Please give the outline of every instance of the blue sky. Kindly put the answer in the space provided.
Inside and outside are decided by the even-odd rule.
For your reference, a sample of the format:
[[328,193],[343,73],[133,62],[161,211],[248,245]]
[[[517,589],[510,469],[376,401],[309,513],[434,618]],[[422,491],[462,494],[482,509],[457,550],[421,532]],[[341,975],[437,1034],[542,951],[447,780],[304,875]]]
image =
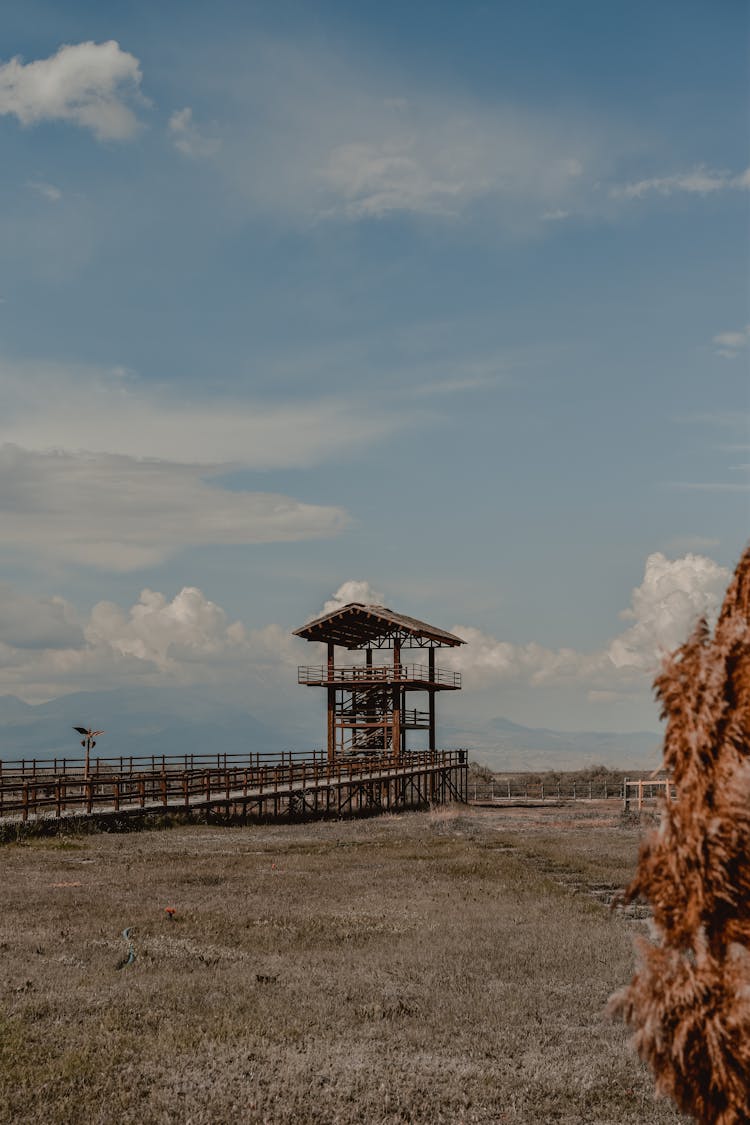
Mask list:
[[261,719],[282,707],[300,651],[287,634],[335,595],[369,597],[466,634],[464,715],[501,715],[531,725],[628,730],[657,724],[648,686],[659,651],[681,641],[699,613],[713,611],[750,529],[748,326],[748,13],[744,3],[593,4],[71,3],[7,3],[0,18],[0,459],[0,690],[34,701],[77,690],[174,683],[242,698]]

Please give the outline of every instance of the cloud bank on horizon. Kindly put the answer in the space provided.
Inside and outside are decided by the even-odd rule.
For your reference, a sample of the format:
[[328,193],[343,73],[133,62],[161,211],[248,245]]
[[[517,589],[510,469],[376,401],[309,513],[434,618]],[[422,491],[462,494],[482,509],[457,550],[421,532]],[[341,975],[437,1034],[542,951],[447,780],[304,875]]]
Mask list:
[[[0,690],[31,700],[131,683],[211,686],[264,702],[282,698],[301,647],[288,633],[301,621],[351,600],[383,602],[430,621],[456,620],[469,645],[444,657],[466,672],[466,707],[554,725],[654,725],[648,683],[660,654],[682,642],[699,615],[712,614],[750,526],[747,285],[746,225],[750,180],[743,130],[747,72],[738,25],[668,3],[658,15],[645,1],[573,24],[555,4],[542,5],[543,37],[530,11],[458,2],[418,26],[402,5],[346,13],[322,0],[314,20],[280,2],[266,17],[219,3],[210,20],[193,0],[182,6],[179,45],[166,13],[150,8],[147,39],[139,0],[125,11],[95,13],[80,0],[40,22],[35,0],[11,0],[13,26],[0,59],[0,144],[8,174],[0,191],[0,546]],[[707,64],[699,77],[691,61],[699,48]]]
[[[210,684],[220,678],[241,700],[260,687],[279,707],[289,691],[295,665],[307,658],[307,645],[276,622],[251,631],[240,621],[229,622],[226,612],[197,588],[185,587],[172,597],[146,588],[127,611],[112,602],[98,602],[85,620],[62,598],[33,599],[21,597],[7,584],[0,592],[0,694],[16,694],[28,703],[90,688],[93,682],[102,690],[139,683],[150,686]],[[706,557],[692,554],[672,560],[657,552],[647,559],[642,583],[632,591],[631,605],[619,615],[634,624],[612,638],[600,651],[552,650],[535,642],[519,645],[499,640],[470,625],[455,625],[450,629],[466,641],[466,646],[440,654],[443,665],[463,671],[469,693],[498,693],[506,683],[515,681],[535,686],[575,683],[594,698],[600,695],[623,698],[647,691],[663,657],[685,641],[702,617],[713,625],[731,572]],[[383,605],[383,595],[363,579],[344,581],[321,608],[327,614],[353,601]]]

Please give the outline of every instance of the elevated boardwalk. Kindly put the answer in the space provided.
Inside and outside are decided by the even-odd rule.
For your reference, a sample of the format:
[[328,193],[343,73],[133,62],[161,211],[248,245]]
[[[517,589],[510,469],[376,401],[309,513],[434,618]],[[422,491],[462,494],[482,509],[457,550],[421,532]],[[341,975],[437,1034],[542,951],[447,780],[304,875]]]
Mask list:
[[303,759],[285,755],[231,755],[95,759],[87,777],[82,760],[0,762],[0,823],[58,822],[72,818],[116,818],[132,815],[219,810],[229,815],[252,818],[343,816],[359,813],[423,807],[453,801],[465,803],[469,795],[465,751],[425,751],[408,753],[396,761],[392,756],[329,761],[320,753]]

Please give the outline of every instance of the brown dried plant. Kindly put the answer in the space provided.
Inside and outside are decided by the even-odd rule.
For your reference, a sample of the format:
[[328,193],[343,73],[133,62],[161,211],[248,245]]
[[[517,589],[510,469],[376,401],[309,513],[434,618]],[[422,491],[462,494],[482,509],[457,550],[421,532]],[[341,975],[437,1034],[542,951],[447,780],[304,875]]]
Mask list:
[[687,642],[666,659],[654,686],[667,723],[663,759],[676,787],[676,800],[664,803],[658,828],[642,844],[637,873],[624,895],[627,902],[640,896],[650,902],[657,941],[639,940],[639,967],[629,986],[612,997],[611,1009],[635,1027],[635,1046],[654,1071],[658,1091],[671,1097],[680,1109],[708,1125],[735,1125],[750,1122],[750,550],[748,546],[729,586],[713,637],[704,618]]

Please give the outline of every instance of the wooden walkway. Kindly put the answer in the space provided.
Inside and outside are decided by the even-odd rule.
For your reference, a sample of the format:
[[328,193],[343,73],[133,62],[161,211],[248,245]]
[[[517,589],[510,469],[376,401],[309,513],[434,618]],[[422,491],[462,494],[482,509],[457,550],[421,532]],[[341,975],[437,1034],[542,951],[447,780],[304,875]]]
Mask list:
[[113,818],[134,815],[219,810],[230,816],[257,818],[339,816],[467,801],[467,765],[464,751],[411,752],[399,759],[358,759],[329,763],[319,754],[303,760],[289,755],[263,756],[220,755],[202,759],[195,756],[152,758],[97,759],[91,762],[88,775],[81,761],[0,762],[0,823],[56,822],[80,817]]

